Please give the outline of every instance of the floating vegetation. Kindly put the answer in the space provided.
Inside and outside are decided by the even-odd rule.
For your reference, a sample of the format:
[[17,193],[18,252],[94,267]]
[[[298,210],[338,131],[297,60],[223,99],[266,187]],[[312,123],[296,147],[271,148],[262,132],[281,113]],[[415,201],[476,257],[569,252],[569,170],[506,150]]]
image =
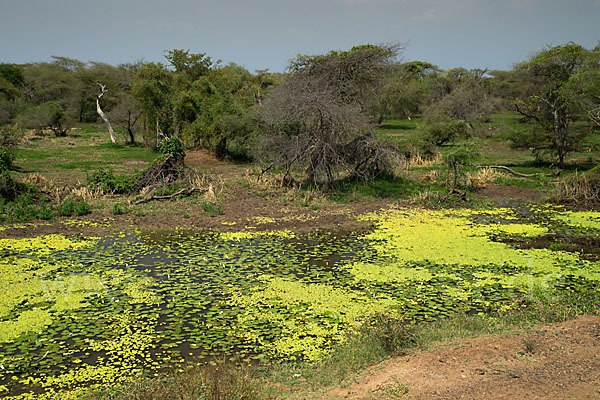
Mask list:
[[106,237],[83,240],[51,235],[22,239],[0,239],[3,257],[0,261],[0,395],[10,399],[46,398],[53,399],[75,398],[84,388],[114,385],[134,377],[209,361],[215,357],[248,360],[318,360],[373,314],[396,313],[415,321],[426,321],[458,313],[475,313],[519,309],[532,290],[556,297],[563,291],[599,291],[600,263],[576,251],[564,251],[559,248],[518,248],[513,243],[543,239],[558,230],[574,229],[580,234],[597,234],[599,213],[575,213],[549,209],[518,211],[513,209],[440,211],[416,209],[383,210],[359,218],[372,221],[376,229],[363,234],[340,235],[335,232],[301,235],[286,231],[241,231],[229,233],[201,232],[185,230],[123,232]]

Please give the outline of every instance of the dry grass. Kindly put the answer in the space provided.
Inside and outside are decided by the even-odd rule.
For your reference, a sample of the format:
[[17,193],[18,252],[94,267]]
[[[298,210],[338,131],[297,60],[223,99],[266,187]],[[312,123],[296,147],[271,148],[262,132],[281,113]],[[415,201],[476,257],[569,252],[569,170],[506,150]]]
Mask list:
[[413,203],[428,203],[433,201],[437,202],[440,200],[440,196],[437,192],[429,190],[424,190],[415,195],[411,197],[410,201]]
[[96,188],[92,189],[86,186],[83,187],[71,189],[70,194],[74,200],[89,202],[96,199],[103,197],[105,194],[101,188]]
[[493,183],[504,176],[504,174],[494,169],[488,168],[483,168],[478,170],[474,173],[467,173],[467,185],[470,187],[483,187],[491,183]]
[[580,207],[595,208],[600,207],[600,167],[597,167],[586,173],[576,173],[568,179],[559,182],[552,198],[555,202],[572,205]]
[[430,167],[438,164],[442,162],[442,157],[440,153],[436,153],[434,157],[424,157],[419,154],[413,154],[410,158],[406,160],[406,169],[414,167]]
[[438,170],[435,170],[431,171],[422,175],[420,179],[421,181],[426,182],[431,182],[429,183],[435,182],[440,175],[440,173]]

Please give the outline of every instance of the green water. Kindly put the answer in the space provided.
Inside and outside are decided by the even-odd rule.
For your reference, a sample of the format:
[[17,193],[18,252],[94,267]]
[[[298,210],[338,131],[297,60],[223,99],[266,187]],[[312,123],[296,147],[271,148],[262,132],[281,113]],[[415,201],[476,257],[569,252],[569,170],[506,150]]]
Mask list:
[[67,398],[90,386],[112,385],[139,375],[151,374],[213,359],[262,360],[317,360],[372,314],[391,311],[421,322],[456,314],[518,309],[532,290],[557,297],[565,290],[599,290],[600,266],[593,253],[536,248],[521,249],[516,244],[554,235],[599,238],[600,213],[572,213],[547,209],[472,211],[438,211],[401,209],[360,216],[375,223],[375,230],[360,234],[327,233],[300,236],[287,232],[225,234],[176,230],[168,232],[132,231],[102,238],[70,239],[58,235],[16,240],[0,238],[0,396],[23,398]]

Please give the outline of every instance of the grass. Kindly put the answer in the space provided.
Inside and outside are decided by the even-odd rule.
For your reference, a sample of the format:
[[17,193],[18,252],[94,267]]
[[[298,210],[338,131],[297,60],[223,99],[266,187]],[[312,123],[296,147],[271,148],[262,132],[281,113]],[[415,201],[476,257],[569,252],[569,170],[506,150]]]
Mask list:
[[65,137],[47,137],[42,139],[30,140],[27,144],[17,147],[15,166],[24,174],[39,173],[52,180],[59,185],[70,186],[86,181],[87,175],[96,169],[107,167],[114,168],[119,174],[127,173],[132,174],[139,171],[155,158],[156,153],[139,146],[116,144],[110,143],[104,126],[93,124],[81,124]]

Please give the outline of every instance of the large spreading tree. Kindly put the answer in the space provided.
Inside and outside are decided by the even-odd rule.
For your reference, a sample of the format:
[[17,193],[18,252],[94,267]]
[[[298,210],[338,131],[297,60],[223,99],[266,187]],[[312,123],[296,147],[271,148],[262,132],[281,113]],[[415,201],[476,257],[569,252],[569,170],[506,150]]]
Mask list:
[[384,73],[395,60],[401,48],[396,45],[365,45],[356,47],[348,51],[334,51],[324,55],[312,56],[299,56],[290,63],[288,75],[281,85],[274,89],[264,102],[263,117],[268,133],[263,144],[264,155],[272,164],[285,168],[287,179],[291,172],[301,170],[305,172],[309,183],[316,185],[322,176],[331,186],[339,173],[346,171],[352,178],[371,179],[381,172],[392,167],[393,152],[383,146],[370,134],[374,117],[370,112],[370,105],[378,93]]

